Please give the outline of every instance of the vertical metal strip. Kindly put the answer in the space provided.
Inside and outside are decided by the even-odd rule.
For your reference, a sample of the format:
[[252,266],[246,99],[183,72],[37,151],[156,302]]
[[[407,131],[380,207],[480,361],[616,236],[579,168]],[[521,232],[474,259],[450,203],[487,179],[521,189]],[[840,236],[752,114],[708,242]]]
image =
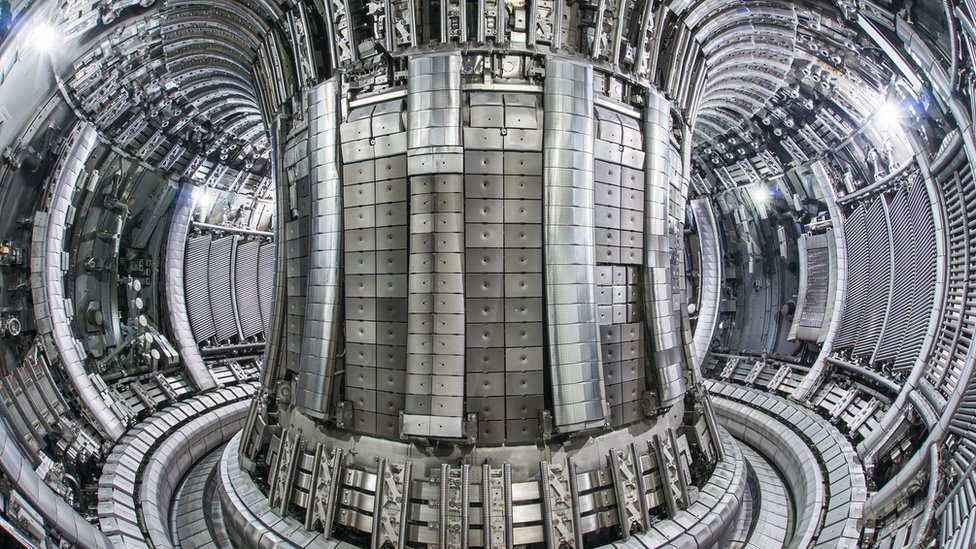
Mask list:
[[415,56],[409,60],[407,105],[408,133],[407,169],[410,180],[410,235],[408,295],[407,390],[401,432],[403,436],[454,438],[463,437],[465,326],[464,287],[463,150],[461,144],[461,58],[457,52]]
[[448,464],[441,464],[440,475],[440,495],[438,504],[439,513],[438,536],[439,547],[446,547],[448,538],[449,489],[450,467]]
[[237,256],[240,236],[233,235],[231,243],[231,249],[229,269],[230,277],[229,275],[230,298],[233,311],[233,316],[239,340],[244,340],[244,331],[242,326],[240,310],[238,306],[237,293],[236,273],[237,265]]
[[387,470],[386,458],[380,457],[377,460],[376,480],[375,485],[373,508],[372,525],[370,544],[371,549],[379,549],[382,545],[380,538],[380,529],[383,519],[382,515],[384,494],[386,485],[385,477]]
[[332,481],[330,487],[329,498],[325,507],[322,519],[323,532],[327,538],[331,538],[334,521],[336,507],[339,500],[340,493],[345,476],[345,454],[343,449],[336,448],[331,460]]
[[543,238],[544,242],[546,315],[555,426],[562,433],[604,426],[608,419],[602,361],[599,343],[596,290],[595,207],[593,168],[594,124],[593,111],[593,67],[551,58],[548,63],[544,89],[545,123],[543,140],[544,202]]
[[541,499],[543,524],[543,533],[546,545],[546,549],[558,549],[555,530],[553,524],[552,495],[550,485],[550,477],[551,473],[549,465],[546,461],[540,461],[540,474],[539,483]]
[[625,542],[630,538],[630,530],[629,519],[626,508],[626,497],[623,486],[623,480],[621,477],[621,469],[622,465],[619,452],[615,449],[611,448],[609,453],[610,461],[610,467],[616,504],[616,509],[621,535],[621,539]]
[[648,529],[649,511],[647,501],[647,488],[644,476],[644,471],[640,461],[641,453],[636,442],[632,442],[630,446],[632,461],[634,469],[639,500],[639,507],[641,514],[640,522],[642,530],[646,532]]
[[461,549],[468,549],[469,545],[469,527],[470,519],[469,515],[470,507],[470,464],[463,464],[461,476]]
[[504,525],[505,535],[505,545],[506,549],[513,549],[514,545],[514,533],[513,529],[514,519],[513,515],[514,511],[513,506],[512,483],[512,467],[510,463],[505,463],[503,466],[504,492],[505,504],[505,521]]
[[531,47],[535,44],[538,25],[538,14],[539,0],[530,0],[525,2],[525,10],[527,14],[526,33],[526,45]]
[[572,515],[576,549],[581,549],[584,547],[582,533],[583,535],[580,512],[580,502],[577,473],[577,467],[575,458],[570,457],[568,461],[568,467],[567,471],[571,496]]
[[407,529],[407,525],[411,506],[410,499],[412,488],[412,462],[408,459],[403,467],[402,476],[402,499],[400,511],[399,532],[397,549],[404,549],[406,545]]
[[671,240],[669,221],[670,193],[670,103],[658,90],[649,90],[645,113],[645,151],[644,233],[645,250],[642,275],[649,362],[655,370],[655,376],[649,376],[658,382],[658,406],[665,407],[682,399],[686,389],[682,368],[682,347],[679,316],[673,307],[672,297]]
[[483,531],[482,536],[482,546],[486,549],[495,549],[493,542],[493,537],[491,534],[492,516],[491,511],[491,467],[488,463],[482,464],[482,479],[481,494],[482,516]]
[[296,406],[304,412],[314,417],[325,418],[329,416],[339,325],[341,283],[340,278],[342,226],[342,201],[337,158],[338,128],[338,87],[334,78],[311,90],[308,97],[309,121],[310,211],[309,264],[303,338],[295,398]]
[[593,31],[593,42],[590,55],[593,59],[598,59],[602,52],[602,46],[601,39],[604,34],[604,20],[606,9],[606,2],[611,0],[599,0],[596,12],[596,22]]

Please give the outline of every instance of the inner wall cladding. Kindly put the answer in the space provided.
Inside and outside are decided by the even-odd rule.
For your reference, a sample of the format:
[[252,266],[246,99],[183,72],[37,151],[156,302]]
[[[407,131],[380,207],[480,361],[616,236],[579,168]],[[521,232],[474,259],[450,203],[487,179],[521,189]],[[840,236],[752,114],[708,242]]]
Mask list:
[[[398,99],[351,110],[339,129],[342,157],[345,341],[343,394],[354,406],[353,431],[395,439],[400,436],[400,412],[449,417],[477,413],[479,444],[533,442],[541,438],[539,416],[547,401],[544,375],[543,134],[542,93],[462,91],[463,173],[408,177],[407,158],[406,100]],[[594,173],[598,317],[600,345],[612,427],[639,421],[645,381],[643,332],[638,292],[643,243],[643,138],[638,119],[595,107]],[[423,282],[409,277],[428,261],[434,281],[452,280],[443,271],[450,268],[464,287],[439,293],[434,300],[434,324],[441,318],[440,334],[453,333],[464,343],[457,360],[462,372],[436,358],[448,376],[415,374],[416,366],[410,368],[408,315],[426,311],[415,291]],[[303,133],[290,140],[284,157],[288,181],[297,183],[298,219],[285,225],[288,256],[302,260],[288,263],[288,365],[296,370],[299,357],[304,303],[305,239],[308,168],[297,153],[307,145]],[[417,216],[457,224],[464,258],[456,263],[434,258],[452,254],[428,254],[434,233],[418,229]]]

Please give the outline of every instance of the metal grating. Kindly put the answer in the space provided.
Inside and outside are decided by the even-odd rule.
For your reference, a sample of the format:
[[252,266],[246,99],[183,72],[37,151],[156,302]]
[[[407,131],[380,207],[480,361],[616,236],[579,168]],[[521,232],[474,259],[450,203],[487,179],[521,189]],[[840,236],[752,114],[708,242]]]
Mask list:
[[187,238],[184,268],[185,296],[190,323],[196,341],[201,342],[212,338],[216,333],[211,310],[209,291],[209,262],[211,243],[210,234]]
[[259,334],[264,331],[264,325],[261,314],[259,294],[259,252],[261,244],[257,239],[239,243],[237,249],[235,271],[235,297],[240,319],[242,334],[243,338],[250,338]]
[[208,286],[209,299],[213,317],[214,330],[218,341],[225,341],[239,335],[232,291],[232,258],[236,248],[237,236],[228,236],[211,241],[210,252],[207,264],[209,277]]

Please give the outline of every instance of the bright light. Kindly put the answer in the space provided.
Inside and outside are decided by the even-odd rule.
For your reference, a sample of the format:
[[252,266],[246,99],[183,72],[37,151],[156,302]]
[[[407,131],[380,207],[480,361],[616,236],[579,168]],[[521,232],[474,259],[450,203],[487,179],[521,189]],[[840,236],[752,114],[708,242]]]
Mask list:
[[34,30],[31,36],[31,40],[34,47],[39,51],[43,53],[52,53],[62,42],[62,36],[59,30],[48,22],[41,22]]
[[890,101],[885,101],[878,110],[875,115],[875,120],[880,124],[886,127],[896,127],[899,123],[902,113],[901,107],[897,103]]
[[194,208],[200,212],[201,217],[205,217],[209,214],[211,205],[211,198],[209,190],[202,187],[196,188],[194,199]]
[[770,196],[770,192],[768,188],[764,185],[756,185],[752,191],[753,200],[759,204],[764,204],[769,201]]

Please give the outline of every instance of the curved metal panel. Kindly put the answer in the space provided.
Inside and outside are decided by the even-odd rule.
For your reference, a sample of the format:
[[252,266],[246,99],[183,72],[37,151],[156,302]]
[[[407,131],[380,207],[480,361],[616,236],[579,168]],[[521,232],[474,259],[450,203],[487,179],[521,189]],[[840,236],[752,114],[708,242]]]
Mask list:
[[225,341],[240,335],[239,325],[234,297],[233,262],[236,251],[238,236],[232,235],[213,240],[210,244],[210,251],[208,259],[208,293],[216,335],[217,341]]
[[686,388],[681,365],[682,353],[679,315],[673,305],[673,287],[669,214],[671,185],[669,181],[671,170],[669,143],[670,137],[670,104],[661,92],[651,90],[649,94],[645,114],[645,164],[644,169],[645,183],[644,228],[645,252],[643,270],[644,308],[651,362],[658,384],[660,406],[665,406],[683,398]]
[[260,309],[259,290],[259,272],[258,265],[261,242],[257,240],[249,240],[238,245],[235,270],[235,301],[239,315],[243,339],[247,339],[260,334],[263,330],[263,323]]
[[[203,361],[191,326],[187,299],[184,288],[194,283],[193,279],[184,279],[184,265],[203,264],[188,257],[187,235],[195,200],[193,196],[198,191],[199,187],[192,187],[191,196],[177,201],[167,241],[165,264],[165,290],[169,324],[180,351],[180,356],[189,375],[199,390],[208,390],[214,388],[216,383]],[[205,306],[209,314],[209,301]],[[209,236],[207,246],[209,250]]]
[[691,200],[691,206],[697,223],[701,257],[701,295],[699,301],[698,319],[693,336],[693,349],[696,368],[700,368],[707,352],[717,323],[721,296],[721,283],[724,278],[723,271],[721,245],[711,199]]
[[311,234],[315,236],[310,239],[304,333],[295,402],[298,408],[311,415],[318,417],[328,417],[339,327],[341,246],[342,230],[342,201],[337,160],[337,141],[338,91],[336,81],[330,80],[309,91],[309,143]]
[[603,426],[609,420],[597,323],[595,207],[593,168],[593,148],[595,132],[592,67],[563,60],[549,59],[544,87],[545,124],[543,137],[544,209],[543,226],[543,251],[545,259],[545,286],[548,345],[555,426],[562,433]]
[[91,124],[83,123],[76,126],[72,132],[69,145],[60,159],[58,169],[52,180],[52,191],[47,213],[38,213],[35,220],[31,246],[32,275],[31,282],[38,332],[52,338],[66,375],[73,385],[84,407],[104,434],[115,441],[123,435],[124,427],[118,415],[110,407],[109,401],[100,393],[85,367],[85,354],[81,342],[75,338],[68,320],[63,278],[65,254],[64,249],[66,226],[69,222],[68,211],[73,210],[72,198],[84,173],[84,163],[95,146],[97,137],[95,128]]

